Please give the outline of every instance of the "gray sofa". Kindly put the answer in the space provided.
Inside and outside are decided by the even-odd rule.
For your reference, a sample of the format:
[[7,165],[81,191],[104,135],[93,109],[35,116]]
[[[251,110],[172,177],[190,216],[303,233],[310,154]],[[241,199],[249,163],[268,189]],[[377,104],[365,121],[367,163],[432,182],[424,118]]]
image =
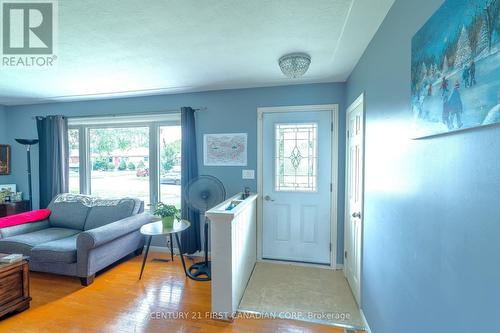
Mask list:
[[141,255],[144,244],[144,238],[139,231],[141,226],[151,221],[151,215],[144,213],[144,205],[142,201],[133,198],[113,199],[101,199],[89,196],[66,194],[62,194],[54,198],[47,208],[51,210],[51,215],[47,220],[0,229],[0,253],[18,253],[29,256],[30,270],[80,277],[82,285],[87,285],[93,282],[96,273],[131,253]]

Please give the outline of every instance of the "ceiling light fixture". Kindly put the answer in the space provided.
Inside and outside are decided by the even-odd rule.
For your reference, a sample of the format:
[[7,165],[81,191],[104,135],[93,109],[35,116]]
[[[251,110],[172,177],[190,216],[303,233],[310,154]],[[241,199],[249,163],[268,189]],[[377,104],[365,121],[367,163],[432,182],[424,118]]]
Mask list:
[[279,60],[279,65],[284,75],[290,78],[298,78],[302,76],[306,73],[309,68],[311,62],[311,58],[308,54],[302,53],[293,53],[282,56]]

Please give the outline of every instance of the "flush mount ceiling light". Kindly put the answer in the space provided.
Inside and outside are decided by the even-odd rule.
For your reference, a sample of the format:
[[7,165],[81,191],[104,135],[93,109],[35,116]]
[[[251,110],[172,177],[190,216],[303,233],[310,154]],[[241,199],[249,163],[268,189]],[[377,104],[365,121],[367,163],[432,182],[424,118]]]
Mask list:
[[298,78],[302,76],[306,73],[309,68],[311,62],[311,58],[308,54],[302,53],[292,53],[294,54],[289,54],[282,56],[279,60],[279,65],[284,75],[290,78]]

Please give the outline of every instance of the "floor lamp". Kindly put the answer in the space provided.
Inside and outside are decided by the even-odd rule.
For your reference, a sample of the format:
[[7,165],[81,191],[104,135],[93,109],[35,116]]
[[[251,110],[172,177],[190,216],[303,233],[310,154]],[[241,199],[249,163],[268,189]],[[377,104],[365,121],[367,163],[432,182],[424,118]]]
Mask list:
[[27,167],[28,176],[29,198],[29,211],[33,210],[32,209],[32,187],[31,166],[31,146],[34,145],[38,144],[39,140],[33,139],[15,139],[17,142],[25,146],[27,151],[27,161],[28,169]]

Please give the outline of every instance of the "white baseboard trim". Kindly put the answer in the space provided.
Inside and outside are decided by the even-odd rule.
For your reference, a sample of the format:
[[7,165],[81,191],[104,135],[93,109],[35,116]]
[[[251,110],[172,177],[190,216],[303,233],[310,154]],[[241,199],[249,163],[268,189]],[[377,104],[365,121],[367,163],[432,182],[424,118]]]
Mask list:
[[272,259],[266,259],[262,258],[256,260],[257,262],[268,263],[283,265],[290,265],[304,267],[311,267],[330,270],[334,269],[338,269],[335,267],[331,267],[330,265],[318,264],[309,263],[293,261],[278,260]]
[[372,333],[371,329],[366,318],[362,309],[360,309],[361,316],[365,326],[366,326],[366,332],[368,333]]

